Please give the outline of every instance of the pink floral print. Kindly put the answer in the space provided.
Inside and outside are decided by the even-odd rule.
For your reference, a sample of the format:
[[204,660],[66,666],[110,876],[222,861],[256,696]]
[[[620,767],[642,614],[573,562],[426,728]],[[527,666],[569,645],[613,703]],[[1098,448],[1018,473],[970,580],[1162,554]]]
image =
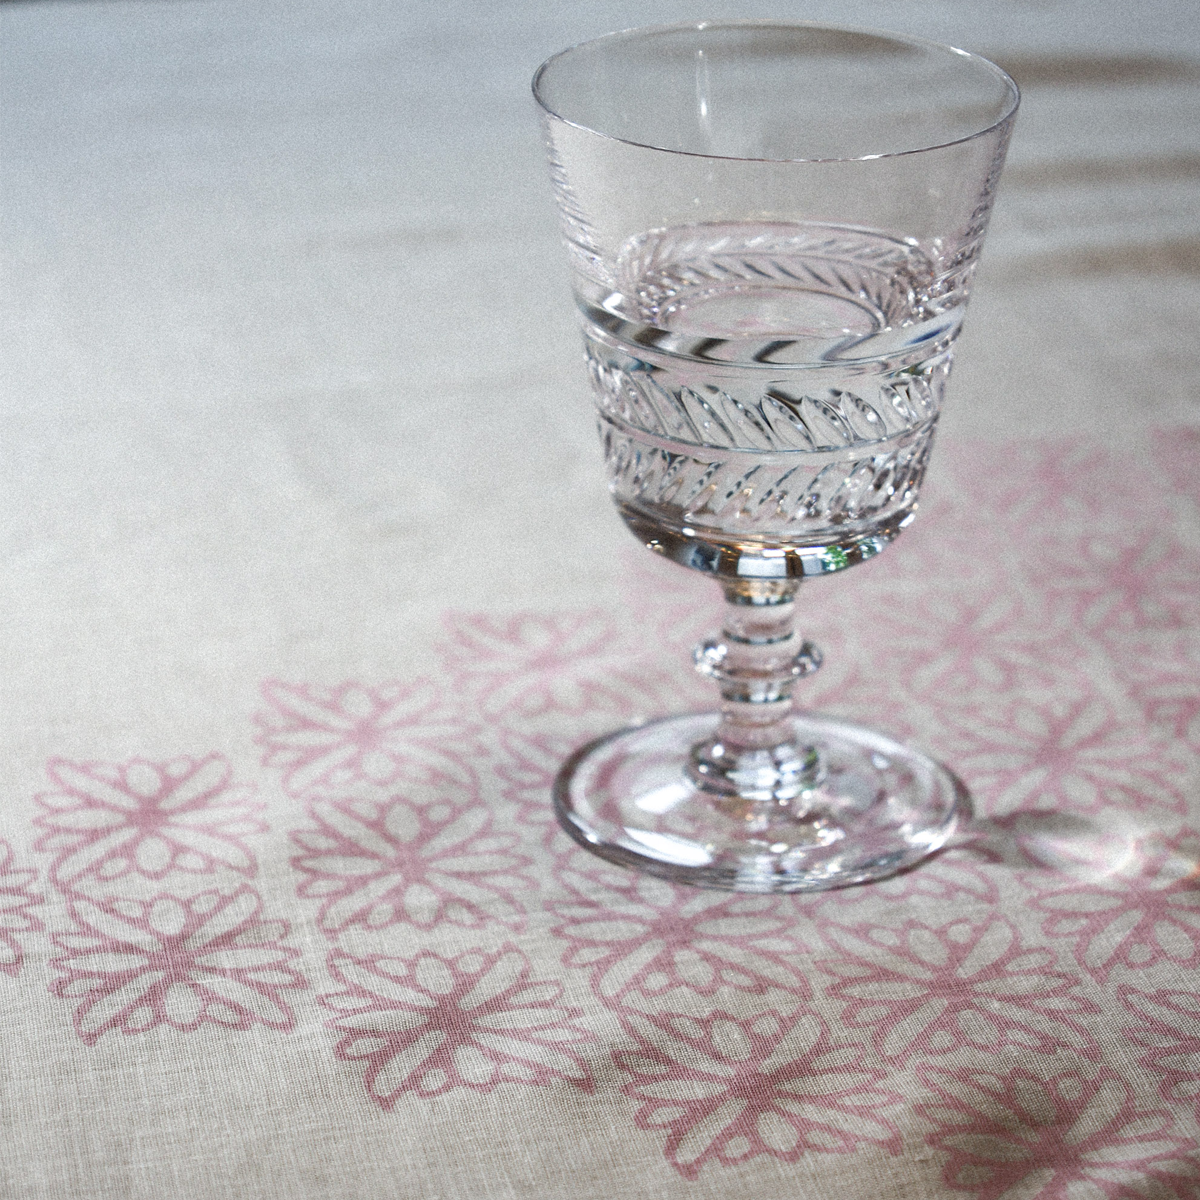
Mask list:
[[[1031,529],[1080,530],[1127,526],[1131,503],[1136,503],[1138,512],[1150,512],[1155,498],[1140,487],[1137,475],[1125,476],[1106,449],[1083,439],[1057,438],[1053,439],[1024,439],[1000,444],[990,441],[963,447],[957,456],[944,456],[939,465],[955,477],[956,491],[968,501],[973,498],[985,507],[989,527],[1001,523],[1004,530],[1019,529],[1028,534]],[[1004,470],[995,469],[998,462],[1004,463]]]
[[741,1019],[720,1011],[702,1018],[670,1013],[654,1019],[629,1014],[626,1023],[638,1044],[637,1050],[615,1052],[614,1061],[629,1077],[623,1092],[641,1104],[635,1119],[638,1129],[666,1133],[665,1158],[687,1179],[696,1179],[706,1164],[734,1165],[764,1155],[791,1162],[806,1154],[848,1154],[865,1145],[878,1145],[895,1154],[901,1149],[897,1127],[886,1112],[900,1103],[900,1097],[882,1087],[883,1071],[866,1063],[863,1047],[833,1042],[819,1017],[804,1011],[787,1019],[772,1011]]
[[958,588],[923,591],[912,606],[885,605],[877,619],[885,632],[889,669],[896,672],[911,691],[939,700],[949,691],[960,704],[964,695],[975,693],[992,696],[1018,690],[1024,695],[1053,692],[1072,660],[1061,629],[1055,629],[1020,590],[1009,588],[967,590]]
[[1185,830],[1156,851],[1147,852],[1138,873],[1073,887],[1046,891],[1034,899],[1032,907],[1046,914],[1042,929],[1048,937],[1070,937],[1079,965],[1103,983],[1117,964],[1136,971],[1166,961],[1192,970],[1200,966],[1200,884],[1195,865],[1200,855],[1200,836]]
[[1175,489],[1200,503],[1200,430],[1188,427],[1157,431],[1155,435],[1155,459]]
[[0,972],[15,976],[20,971],[23,961],[23,949],[17,934],[39,932],[43,929],[42,921],[32,910],[44,903],[42,896],[32,889],[37,874],[34,870],[16,867],[14,852],[8,842],[0,837]]
[[290,794],[301,795],[313,790],[346,792],[360,787],[373,795],[386,792],[403,780],[415,797],[415,782],[470,790],[475,787],[475,773],[470,760],[479,751],[471,725],[451,708],[428,680],[409,685],[391,684],[374,688],[350,681],[331,688],[270,682],[262,689],[269,708],[257,716],[258,741],[264,750],[264,764],[283,770],[284,786]]
[[256,871],[255,858],[244,838],[267,828],[258,815],[264,806],[250,799],[247,790],[232,786],[229,764],[221,755],[213,754],[199,759],[179,758],[162,764],[136,759],[124,764],[51,762],[47,769],[58,789],[37,797],[44,814],[34,821],[44,831],[35,848],[54,854],[50,877],[63,892],[73,893],[91,883],[106,886],[135,876],[159,882],[172,873],[209,874],[225,869],[250,879]]
[[1078,994],[1078,980],[1053,968],[1054,956],[1048,949],[1025,947],[1016,929],[1006,918],[987,916],[979,920],[956,919],[938,928],[909,919],[895,929],[875,926],[826,927],[823,932],[844,951],[843,957],[817,960],[818,968],[838,980],[827,990],[830,997],[843,1003],[842,1017],[848,1029],[870,1029],[878,1052],[889,1061],[901,1065],[914,1056],[995,1054],[1009,1047],[1049,1054],[1067,1046],[1094,1058],[1099,1052],[1080,1018],[1100,1012],[1096,1004]]
[[1021,808],[1092,813],[1111,805],[1126,811],[1181,812],[1185,806],[1177,784],[1179,771],[1162,745],[1138,725],[1118,716],[1106,702],[1096,697],[1051,697],[975,707],[955,716],[953,763],[989,814],[1007,814]]
[[206,1023],[244,1031],[256,1022],[280,1030],[291,1030],[295,1017],[283,993],[308,986],[291,964],[300,952],[283,944],[289,928],[286,921],[261,919],[262,903],[256,891],[244,885],[231,895],[212,890],[185,900],[165,893],[148,900],[112,899],[99,903],[80,898],[69,903],[72,931],[55,935],[54,942],[63,953],[51,962],[61,972],[52,989],[55,995],[75,1002],[75,1027],[89,1046],[109,1031],[137,1034],[164,1024],[188,1033]]
[[505,730],[499,734],[503,753],[495,763],[496,776],[502,781],[501,794],[518,808],[517,820],[539,832],[542,845],[549,849],[562,848],[568,844],[556,818],[551,801],[554,781],[564,762],[577,747],[577,739],[550,734],[526,734]]
[[796,937],[797,915],[784,898],[739,895],[688,888],[597,863],[577,852],[572,861],[579,864],[559,872],[569,897],[550,904],[559,922],[552,932],[570,944],[563,959],[567,966],[589,970],[595,995],[602,1003],[630,1002],[635,994],[654,997],[679,989],[706,997],[725,987],[760,995],[774,987],[797,1003],[809,997],[810,987],[803,971],[805,943]]
[[1055,601],[1070,603],[1074,623],[1107,641],[1132,633],[1193,628],[1200,623],[1200,591],[1195,584],[1200,577],[1200,554],[1158,531],[1149,536],[1120,538],[1103,534],[1088,534],[1071,547],[1072,552],[1059,558],[1045,585]]
[[475,928],[490,920],[518,928],[525,918],[520,893],[536,888],[535,880],[523,873],[530,863],[529,857],[515,852],[516,834],[493,832],[490,810],[480,804],[461,807],[448,803],[418,806],[401,797],[384,802],[327,800],[309,805],[315,827],[293,833],[293,840],[302,852],[292,859],[293,866],[306,877],[299,887],[300,896],[322,900],[318,924],[328,933],[336,934],[353,925],[375,930],[404,921],[428,930],[443,922]]
[[1120,1001],[1136,1019],[1136,1024],[1122,1029],[1124,1037],[1147,1052],[1138,1060],[1142,1066],[1161,1077],[1161,1095],[1167,1100],[1192,1106],[1196,1119],[1200,1122],[1200,992],[1163,989],[1148,993],[1127,986],[1120,989]]
[[1149,647],[1143,645],[1131,646],[1128,660],[1119,662],[1119,673],[1128,690],[1129,695],[1151,725],[1172,739],[1189,744],[1194,749],[1200,750],[1200,656],[1190,654],[1186,645],[1176,644],[1176,639],[1168,638],[1165,645]]
[[[579,850],[555,824],[549,794],[564,759],[581,743],[632,719],[712,703],[712,686],[688,670],[686,650],[720,623],[715,587],[632,548],[625,611],[450,615],[441,651],[446,677],[399,683],[267,683],[256,727],[264,763],[305,810],[294,821],[292,864],[302,907],[326,941],[327,983],[314,998],[338,1068],[365,1110],[392,1111],[395,1130],[427,1105],[539,1103],[557,1095],[621,1119],[601,1132],[716,1192],[798,1179],[896,1168],[897,1190],[989,1200],[1196,1200],[1200,1172],[1194,1159],[1200,1095],[1200,946],[1199,836],[1181,818],[1194,797],[1200,735],[1200,568],[1187,497],[1147,487],[1096,448],[1066,444],[1006,448],[1000,475],[948,455],[942,466],[962,475],[956,500],[935,492],[901,549],[800,594],[799,624],[826,652],[826,667],[798,690],[799,701],[928,741],[969,783],[982,814],[956,845],[913,870],[871,886],[793,898],[681,888],[610,866]],[[306,983],[285,922],[268,919],[256,885],[263,807],[214,754],[118,764],[55,760],[37,811],[38,845],[61,901],[50,1004],[90,1047],[109,1035],[170,1032],[295,1028]],[[0,973],[16,974],[43,924],[34,877],[0,839]],[[1177,490],[1195,498],[1196,438],[1159,447]],[[559,976],[569,971],[589,1006],[572,1007]]]
[[409,960],[380,956],[357,958],[335,951],[330,956],[330,971],[343,989],[318,998],[335,1015],[327,1024],[340,1035],[335,1054],[340,1061],[365,1064],[365,1090],[384,1110],[391,1109],[406,1092],[426,1099],[458,1088],[488,1094],[503,1084],[546,1086],[562,1081],[588,1093],[595,1088],[591,1071],[579,1047],[594,1040],[594,1035],[578,1022],[581,1011],[561,1004],[562,984],[534,979],[526,956],[510,944],[491,952],[476,949],[451,958],[426,951]]
[[602,613],[590,611],[572,614],[520,614],[503,619],[480,614],[450,614],[445,620],[450,639],[442,646],[443,660],[467,693],[477,698],[488,715],[505,723],[534,720],[552,713],[581,715],[596,711],[626,717],[646,706],[655,707],[656,697],[645,676],[630,667],[630,646],[624,644],[615,625]]
[[1157,1178],[1164,1181],[1156,1194],[1170,1196],[1165,1186],[1188,1169],[1184,1159],[1189,1142],[1175,1134],[1170,1113],[1140,1108],[1129,1085],[1113,1070],[1066,1068],[1042,1075],[1020,1065],[1002,1073],[963,1067],[951,1072],[919,1067],[920,1078],[939,1098],[916,1108],[935,1129],[925,1141],[948,1156],[942,1176],[946,1186],[967,1191],[977,1200],[999,1200],[1019,1196],[1039,1200],[1076,1200],[1076,1196],[1118,1199],[1144,1194],[1134,1189]]
[[[723,616],[720,594],[710,581],[698,573],[648,553],[643,548],[630,545],[622,563],[624,576],[623,587],[637,628],[643,637],[652,636],[656,646],[661,648],[682,667],[694,646],[720,628]],[[681,673],[681,680],[687,681],[691,675]],[[706,682],[700,686],[711,690],[711,684]]]

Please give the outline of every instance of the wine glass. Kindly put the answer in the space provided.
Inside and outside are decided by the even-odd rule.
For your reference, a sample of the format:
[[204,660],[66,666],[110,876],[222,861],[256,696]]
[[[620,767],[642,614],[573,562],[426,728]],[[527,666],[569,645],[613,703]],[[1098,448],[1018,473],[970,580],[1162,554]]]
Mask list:
[[1019,99],[1013,80],[984,58],[918,39],[800,23],[708,21],[620,32],[565,50],[541,66],[533,82],[579,308],[612,496],[628,528],[652,551],[716,579],[727,601],[722,632],[696,648],[695,663],[720,689],[720,712],[675,717],[616,732],[580,749],[564,766],[553,791],[558,818],[574,840],[606,859],[675,881],[752,892],[819,890],[872,880],[905,868],[942,846],[969,811],[967,792],[951,772],[923,753],[866,727],[793,709],[792,687],[820,665],[820,654],[792,628],[801,581],[835,574],[882,552],[913,519],[958,335]]

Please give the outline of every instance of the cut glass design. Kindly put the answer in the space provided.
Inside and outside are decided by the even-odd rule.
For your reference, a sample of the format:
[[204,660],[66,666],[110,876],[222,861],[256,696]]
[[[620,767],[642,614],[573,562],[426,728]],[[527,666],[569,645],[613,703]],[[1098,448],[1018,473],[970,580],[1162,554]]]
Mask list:
[[[718,580],[728,602],[723,631],[696,648],[696,667],[719,687],[720,712],[658,722],[604,737],[571,757],[555,784],[556,811],[570,836],[605,858],[666,878],[744,891],[810,891],[874,879],[912,864],[944,843],[966,811],[966,794],[952,774],[926,756],[875,731],[793,710],[792,688],[820,665],[820,653],[792,627],[799,583],[837,572],[882,552],[913,518],[1016,105],[1016,88],[999,69],[971,55],[916,40],[772,22],[703,22],[612,35],[557,55],[534,80],[568,250],[612,496],[625,523],[649,549]],[[920,88],[922,104],[897,101]]]

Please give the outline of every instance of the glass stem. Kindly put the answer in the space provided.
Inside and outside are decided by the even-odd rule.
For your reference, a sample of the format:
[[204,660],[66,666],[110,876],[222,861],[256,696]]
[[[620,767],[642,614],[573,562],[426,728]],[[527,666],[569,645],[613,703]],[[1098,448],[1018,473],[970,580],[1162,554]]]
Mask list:
[[692,748],[687,772],[696,786],[750,819],[782,805],[797,815],[796,802],[820,780],[821,765],[816,748],[797,741],[792,716],[792,692],[795,682],[819,668],[822,656],[814,645],[799,638],[794,629],[794,604],[798,580],[737,580],[724,583],[726,606],[722,633],[699,644],[694,654],[697,670],[715,680],[721,693],[721,720],[714,735]]

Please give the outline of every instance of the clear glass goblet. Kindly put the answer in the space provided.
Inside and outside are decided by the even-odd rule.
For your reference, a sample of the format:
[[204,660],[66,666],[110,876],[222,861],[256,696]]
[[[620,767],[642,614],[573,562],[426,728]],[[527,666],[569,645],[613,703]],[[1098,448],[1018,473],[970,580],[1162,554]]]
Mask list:
[[821,664],[818,651],[792,628],[799,583],[838,572],[882,552],[912,519],[1019,97],[1013,81],[992,63],[959,50],[915,39],[806,24],[746,21],[693,23],[612,34],[562,52],[541,66],[533,80],[571,267],[613,499],[629,528],[656,553],[715,578],[727,601],[723,630],[696,649],[696,666],[720,688],[720,712],[670,718],[614,733],[581,749],[565,765],[554,788],[557,815],[572,838],[608,860],[680,882],[752,892],[818,890],[877,879],[907,867],[944,844],[968,809],[967,793],[953,775],[931,758],[876,731],[793,709],[792,687]]

